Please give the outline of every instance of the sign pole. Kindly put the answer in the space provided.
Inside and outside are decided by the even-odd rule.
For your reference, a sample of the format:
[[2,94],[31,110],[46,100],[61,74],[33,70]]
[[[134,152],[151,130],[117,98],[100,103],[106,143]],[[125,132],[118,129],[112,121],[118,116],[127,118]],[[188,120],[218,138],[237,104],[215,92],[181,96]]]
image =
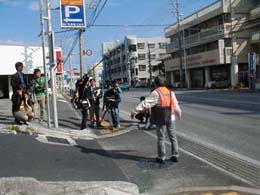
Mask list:
[[42,43],[43,61],[44,70],[45,82],[46,94],[47,112],[47,118],[48,128],[51,128],[51,122],[50,109],[49,94],[48,90],[49,86],[48,81],[48,72],[46,64],[46,53],[45,49],[46,45],[45,40],[44,20],[43,11],[43,0],[39,0],[40,15],[41,25],[41,35]]
[[84,75],[83,59],[83,32],[85,31],[81,30],[79,32],[79,50],[80,64],[80,77],[83,77]]
[[58,128],[58,123],[57,104],[57,98],[56,79],[56,68],[54,56],[54,34],[52,30],[51,19],[51,11],[50,0],[46,0],[46,7],[48,22],[47,28],[48,30],[49,50],[49,60],[51,76],[52,98],[53,108],[53,112],[54,128]]

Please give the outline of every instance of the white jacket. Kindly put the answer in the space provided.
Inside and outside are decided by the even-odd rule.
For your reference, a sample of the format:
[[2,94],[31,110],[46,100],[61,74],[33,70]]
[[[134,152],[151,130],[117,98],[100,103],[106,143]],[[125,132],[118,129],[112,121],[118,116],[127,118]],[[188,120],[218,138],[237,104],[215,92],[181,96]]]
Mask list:
[[[146,109],[152,108],[152,107],[156,105],[160,105],[160,99],[159,95],[155,89],[145,100],[138,104],[138,106],[132,112],[136,114]],[[176,117],[180,120],[182,115],[182,112],[179,105],[176,97],[173,91],[171,91],[172,95],[172,100],[174,103],[174,109],[175,111],[173,115],[172,113],[172,121],[175,121]]]

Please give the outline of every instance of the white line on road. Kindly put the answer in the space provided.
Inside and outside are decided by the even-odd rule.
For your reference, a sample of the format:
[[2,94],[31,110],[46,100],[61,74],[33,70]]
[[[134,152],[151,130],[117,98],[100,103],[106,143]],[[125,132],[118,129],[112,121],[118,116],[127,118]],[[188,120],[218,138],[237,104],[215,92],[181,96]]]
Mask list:
[[[260,166],[260,162],[256,160],[246,156],[240,154],[224,148],[210,143],[207,143],[203,140],[196,139],[193,137],[184,133],[181,133],[185,131],[181,130],[180,131],[176,131],[176,132],[178,136],[183,138],[189,141],[197,143],[207,147],[218,151],[238,158],[253,164],[259,166]],[[130,116],[130,113],[126,111],[122,110],[119,112],[121,112],[129,116]]]
[[216,101],[221,102],[226,102],[233,103],[246,104],[257,105],[259,106],[260,104],[255,102],[247,101],[243,101],[231,100],[233,99],[229,100],[225,99],[211,98],[200,97],[185,95],[182,94],[183,97],[195,99],[208,100],[212,101],[212,102]]

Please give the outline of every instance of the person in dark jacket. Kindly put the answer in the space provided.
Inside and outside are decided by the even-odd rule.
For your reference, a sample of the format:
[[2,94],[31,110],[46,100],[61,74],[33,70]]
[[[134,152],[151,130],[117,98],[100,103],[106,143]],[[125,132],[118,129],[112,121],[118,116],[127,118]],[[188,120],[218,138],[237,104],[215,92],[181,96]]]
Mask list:
[[23,87],[22,86],[18,86],[14,94],[13,94],[11,99],[13,104],[12,105],[12,112],[15,119],[15,122],[18,124],[22,124],[21,121],[25,124],[27,124],[28,121],[34,118],[34,114],[31,107],[29,106],[28,102],[29,98],[28,94],[23,91]]
[[26,80],[25,75],[23,72],[23,70],[24,66],[22,62],[17,62],[15,65],[15,67],[17,71],[12,77],[11,83],[13,91],[13,93],[15,93],[18,87],[22,87],[23,91],[26,91],[28,86],[28,84]]

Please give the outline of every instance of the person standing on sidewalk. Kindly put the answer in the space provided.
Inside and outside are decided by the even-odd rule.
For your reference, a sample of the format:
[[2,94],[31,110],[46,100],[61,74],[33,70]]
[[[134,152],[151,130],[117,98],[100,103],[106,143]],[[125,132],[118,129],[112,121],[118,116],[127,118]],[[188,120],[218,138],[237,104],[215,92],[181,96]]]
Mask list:
[[[46,92],[45,86],[45,82],[46,84],[45,78],[41,76],[41,70],[39,69],[35,69],[34,72],[34,79],[32,81],[33,94],[35,94],[36,101],[38,106],[39,109],[40,107],[40,116],[39,118],[41,121],[44,120],[45,110],[45,90]],[[36,104],[34,104],[34,109],[35,115],[37,112],[36,108]]]
[[135,115],[143,110],[151,108],[151,122],[157,126],[157,140],[158,156],[156,159],[157,163],[165,164],[166,156],[165,138],[166,130],[169,137],[171,144],[171,150],[172,154],[171,159],[172,162],[178,162],[179,157],[178,144],[175,127],[175,120],[176,116],[181,120],[181,110],[175,95],[174,92],[167,88],[165,83],[162,78],[156,77],[154,80],[154,84],[156,85],[156,89],[143,101],[132,111],[131,118],[134,119]]
[[96,86],[96,82],[93,78],[89,80],[90,85],[87,89],[87,95],[91,106],[90,109],[90,119],[91,123],[90,127],[92,127],[93,129],[95,122],[97,128],[101,128],[102,127],[100,123],[100,98],[102,98],[102,94],[100,90],[97,90]]
[[11,84],[13,91],[13,93],[15,93],[17,89],[22,87],[22,90],[25,92],[27,90],[28,84],[24,74],[23,71],[24,66],[22,62],[17,62],[15,65],[15,67],[17,72],[13,75],[11,80]]

